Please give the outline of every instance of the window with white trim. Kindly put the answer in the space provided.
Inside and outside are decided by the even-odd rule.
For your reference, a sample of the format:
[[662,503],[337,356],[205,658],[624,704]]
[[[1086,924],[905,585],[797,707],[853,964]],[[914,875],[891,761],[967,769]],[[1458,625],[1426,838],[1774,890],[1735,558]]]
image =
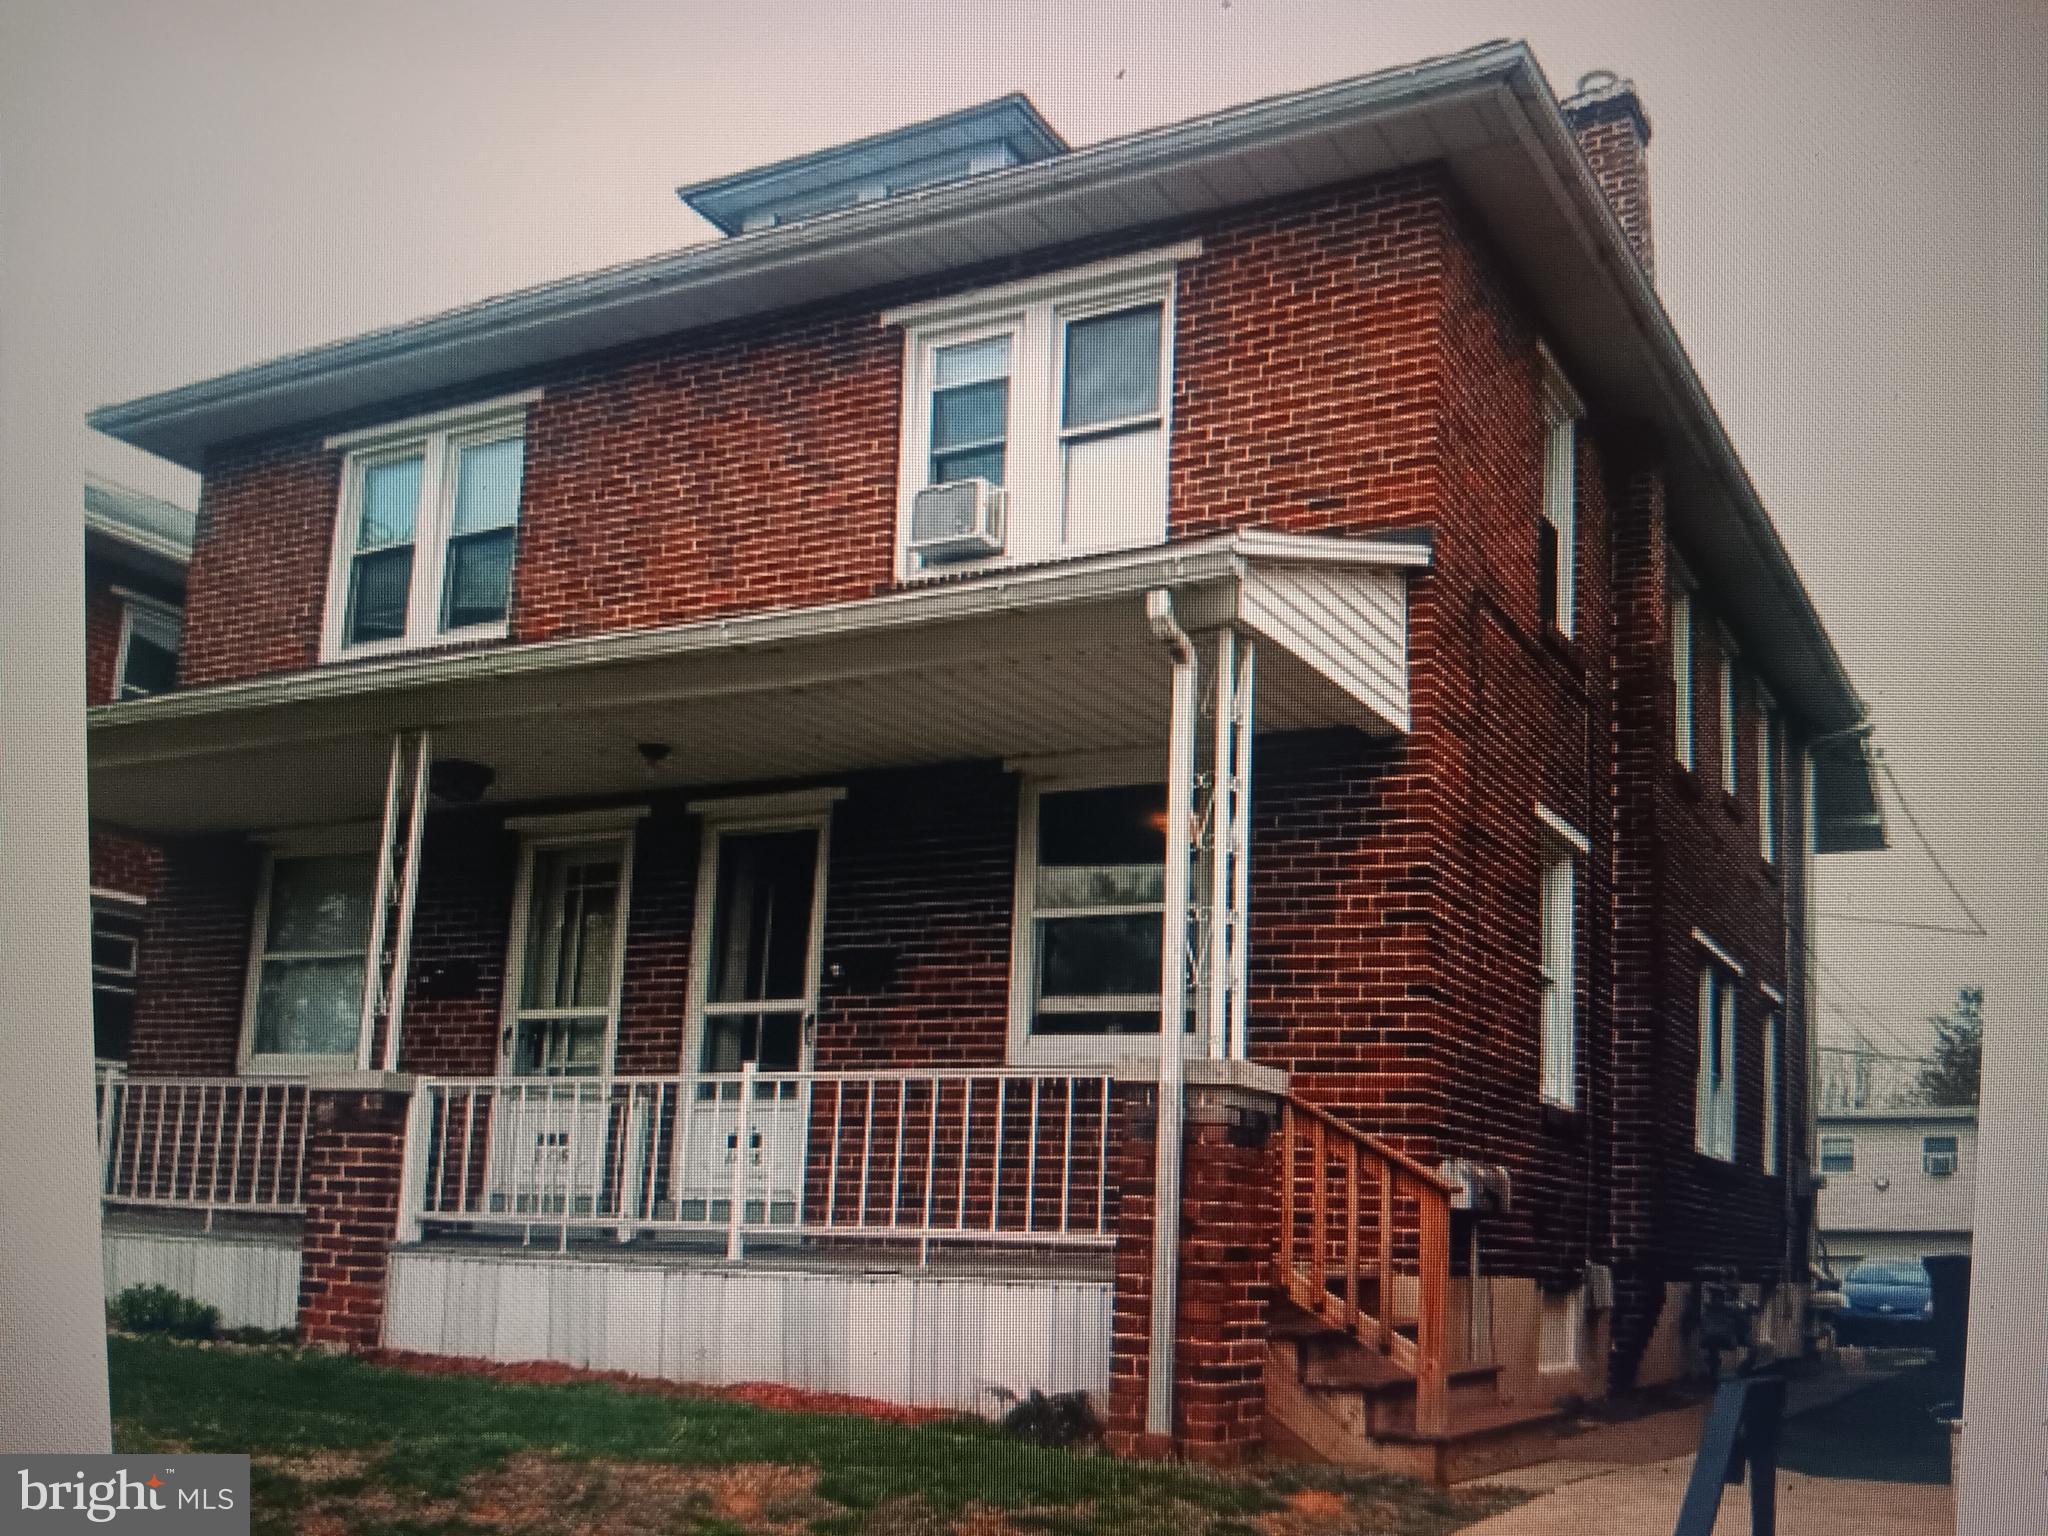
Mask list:
[[1161,784],[1047,782],[1024,784],[1019,817],[1018,894],[1013,985],[1013,1042],[1021,1053],[1053,1060],[1114,1056],[1117,1036],[1156,1036],[1159,1031],[1167,796]]
[[245,1022],[245,1059],[248,1070],[280,1072],[353,1065],[357,1054],[375,878],[374,855],[366,851],[297,855],[273,852],[268,861],[255,927]]
[[143,922],[141,907],[105,905],[95,899],[91,922],[92,1013],[95,1060],[103,1062],[124,1062],[129,1054],[135,1003]]
[[139,597],[125,597],[115,677],[114,698],[120,700],[144,697],[170,690],[175,685],[182,632],[181,616],[176,608]]
[[1731,1162],[1735,1157],[1737,988],[1735,975],[1719,963],[1710,961],[1702,965],[1699,978],[1699,1045],[1696,1075],[1696,1147],[1702,1154]]
[[1694,626],[1690,590],[1675,576],[1668,592],[1669,637],[1673,695],[1674,752],[1677,762],[1688,771],[1696,767],[1696,732],[1694,678]]
[[431,420],[437,425],[331,438],[330,445],[348,446],[330,576],[323,655],[330,659],[502,636],[506,633],[524,469],[524,402]]
[[623,831],[596,837],[527,837],[522,846],[508,974],[505,1051],[505,1070],[520,1076],[575,1076],[600,1074],[609,1062],[620,997],[630,861],[630,833]]
[[1584,412],[1577,396],[1546,349],[1543,353],[1544,377],[1542,395],[1544,430],[1543,488],[1539,529],[1539,591],[1543,621],[1569,639],[1574,633],[1576,597],[1575,591],[1576,453],[1577,424]]
[[1780,843],[1780,771],[1781,747],[1780,722],[1774,699],[1760,682],[1755,689],[1757,702],[1758,802],[1760,850],[1764,862],[1775,864],[1778,860]]
[[1739,682],[1735,646],[1725,632],[1721,636],[1719,675],[1719,721],[1722,788],[1731,798],[1739,793]]
[[1760,1159],[1762,1172],[1773,1175],[1779,1172],[1781,1016],[1775,1009],[1766,1015],[1763,1036],[1762,1079],[1762,1117]]
[[1567,1109],[1577,1107],[1577,1017],[1575,980],[1577,849],[1560,837],[1546,832],[1543,839],[1540,904],[1542,1015],[1541,1099]]
[[1820,1171],[1825,1174],[1845,1174],[1855,1172],[1855,1137],[1846,1135],[1824,1135],[1819,1138],[1819,1153]]
[[[1156,544],[1166,539],[1174,267],[1182,248],[906,309],[884,317],[907,327],[898,573],[907,576]],[[1003,549],[991,556],[935,561],[907,550],[911,502],[926,487],[978,478],[1005,495]]]

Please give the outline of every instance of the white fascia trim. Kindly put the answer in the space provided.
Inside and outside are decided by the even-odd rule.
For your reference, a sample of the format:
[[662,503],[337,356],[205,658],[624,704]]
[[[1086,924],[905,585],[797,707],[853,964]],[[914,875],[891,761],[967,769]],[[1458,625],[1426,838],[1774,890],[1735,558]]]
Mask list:
[[139,553],[168,561],[182,569],[190,564],[192,551],[189,546],[172,539],[155,535],[87,513],[84,520],[87,532]]
[[1758,989],[1763,996],[1780,1008],[1784,1007],[1785,999],[1783,993],[1777,988],[1767,983],[1760,983]]
[[444,683],[512,679],[625,662],[739,651],[756,646],[808,642],[1135,594],[1148,589],[1243,577],[1247,559],[1339,566],[1423,569],[1434,558],[1427,545],[1410,540],[1240,533],[1000,572],[954,584],[923,586],[865,599],[676,626],[516,645],[444,656],[411,654],[250,681],[179,690],[90,709],[87,720],[93,727],[135,729],[161,721],[215,717],[240,711],[359,696],[383,688],[421,689]]
[[323,440],[323,448],[330,451],[360,448],[387,440],[438,431],[522,408],[543,398],[543,389],[533,387],[502,396],[332,435]]
[[1544,828],[1583,856],[1590,855],[1591,850],[1588,838],[1555,812],[1538,802],[1535,806],[1535,816]]
[[624,831],[649,814],[650,807],[643,803],[572,812],[526,815],[507,818],[505,825],[507,829],[531,836],[556,837]]
[[1058,297],[1070,291],[1125,280],[1140,282],[1167,276],[1177,263],[1200,256],[1203,245],[1198,238],[1159,248],[1106,259],[1052,273],[893,308],[882,313],[879,322],[885,326],[917,326],[933,320],[952,321],[968,319],[985,312],[1005,310]]
[[750,795],[704,798],[687,802],[686,810],[718,825],[816,816],[829,811],[832,806],[845,798],[847,791],[842,785]]
[[1746,968],[1727,950],[1698,927],[1694,927],[1691,932],[1692,939],[1704,949],[1717,961],[1738,977],[1746,976]]
[[149,611],[182,624],[182,609],[175,603],[139,592],[124,586],[116,584],[109,587],[109,591],[127,605]]

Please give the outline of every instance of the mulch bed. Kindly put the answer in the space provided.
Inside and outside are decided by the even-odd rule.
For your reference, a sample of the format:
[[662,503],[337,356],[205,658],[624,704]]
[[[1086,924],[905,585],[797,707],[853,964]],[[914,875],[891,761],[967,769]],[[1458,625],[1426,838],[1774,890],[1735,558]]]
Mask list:
[[465,1375],[513,1384],[554,1385],[599,1382],[642,1395],[734,1401],[783,1412],[849,1415],[900,1425],[919,1425],[962,1417],[956,1410],[908,1405],[846,1393],[818,1391],[765,1382],[718,1385],[680,1382],[617,1371],[587,1369],[547,1360],[507,1363],[472,1357],[458,1357],[388,1349],[365,1350],[360,1357],[372,1363],[429,1375]]

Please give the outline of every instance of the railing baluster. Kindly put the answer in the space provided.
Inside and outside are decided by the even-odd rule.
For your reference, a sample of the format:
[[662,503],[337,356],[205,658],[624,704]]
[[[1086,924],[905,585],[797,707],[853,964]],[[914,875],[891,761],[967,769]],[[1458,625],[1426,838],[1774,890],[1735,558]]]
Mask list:
[[970,1174],[971,1116],[975,1079],[970,1077],[963,1082],[962,1124],[955,1229],[964,1232],[966,1228],[967,1194]]
[[1098,1139],[1098,1179],[1096,1213],[1096,1236],[1106,1236],[1109,1231],[1107,1204],[1107,1167],[1110,1154],[1110,1132],[1113,1078],[1105,1074],[1101,1079],[1101,1120]]
[[237,1084],[235,1094],[237,1110],[230,1165],[229,1204],[237,1203],[241,1188],[242,1152],[246,1128],[248,1090],[245,1084]]
[[1379,1347],[1382,1353],[1390,1353],[1393,1347],[1395,1308],[1393,1254],[1394,1230],[1394,1168],[1382,1161],[1379,1165],[1380,1196],[1379,1203],[1379,1294],[1377,1299]]
[[1035,1201],[1037,1185],[1037,1173],[1041,1094],[1044,1078],[1034,1075],[1031,1080],[1031,1096],[1027,1151],[1024,1231],[1029,1232],[1035,1230]]
[[1060,1197],[1059,1230],[1063,1236],[1069,1232],[1069,1214],[1072,1173],[1072,1153],[1076,1079],[1070,1076],[1066,1080],[1064,1099],[1064,1113]]
[[1291,1284],[1295,1269],[1297,1205],[1297,1134],[1295,1110],[1291,1101],[1283,1100],[1281,1108],[1281,1150],[1283,1173],[1281,1184],[1282,1216],[1280,1227],[1280,1260],[1283,1284]]
[[899,1223],[902,1195],[902,1175],[906,1125],[908,1117],[907,1106],[907,1094],[909,1079],[907,1075],[897,1080],[896,1124],[892,1178],[892,1192],[888,1226],[895,1227]]
[[989,1230],[993,1232],[998,1229],[1003,1145],[1007,1112],[1007,1091],[1009,1079],[1005,1076],[998,1078],[998,1091],[993,1128],[994,1140],[990,1194]]
[[756,1062],[748,1061],[742,1064],[734,1146],[734,1158],[729,1197],[730,1204],[728,1226],[727,1259],[735,1262],[743,1256],[744,1244],[746,1163],[748,1151],[748,1123],[756,1066]]
[[1360,1187],[1361,1160],[1358,1142],[1347,1138],[1345,1143],[1347,1208],[1345,1221],[1346,1243],[1346,1325],[1355,1332],[1358,1327],[1360,1316],[1359,1293]]
[[1327,1288],[1327,1136],[1323,1121],[1319,1118],[1312,1121],[1310,1139],[1313,1162],[1311,1226],[1312,1238],[1311,1273],[1315,1305],[1318,1311],[1326,1310],[1329,1303]]
[[833,1118],[828,1150],[827,1185],[824,1212],[824,1226],[830,1228],[835,1224],[837,1209],[837,1190],[842,1152],[843,1114],[846,1085],[842,1079],[833,1084]]
[[930,1100],[927,1135],[927,1154],[924,1181],[922,1217],[921,1221],[920,1264],[928,1263],[936,1170],[937,1142],[939,1124],[940,1076],[934,1072],[928,1079]]

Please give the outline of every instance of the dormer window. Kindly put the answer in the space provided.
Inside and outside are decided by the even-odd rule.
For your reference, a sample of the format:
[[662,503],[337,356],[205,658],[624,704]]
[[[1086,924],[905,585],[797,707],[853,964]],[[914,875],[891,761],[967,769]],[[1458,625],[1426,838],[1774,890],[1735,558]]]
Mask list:
[[[900,492],[899,576],[907,578],[1159,543],[1166,538],[1173,287],[1176,262],[1198,249],[1191,244],[893,312],[883,319],[907,330]],[[917,497],[937,487],[956,487],[961,506],[971,509],[987,498],[970,484],[1002,489],[1002,516],[972,540],[947,537],[937,549],[912,534]]]
[[511,579],[524,469],[524,408],[534,393],[328,440],[329,448],[347,448],[329,586],[323,660],[505,636],[508,625]]

